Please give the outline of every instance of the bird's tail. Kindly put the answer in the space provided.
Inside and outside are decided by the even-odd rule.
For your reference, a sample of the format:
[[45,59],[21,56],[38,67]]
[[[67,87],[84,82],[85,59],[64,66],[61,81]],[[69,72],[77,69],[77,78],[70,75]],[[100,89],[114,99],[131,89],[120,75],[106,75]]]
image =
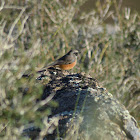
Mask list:
[[40,73],[46,71],[46,69],[47,69],[56,65],[56,62],[52,63],[43,67],[41,70],[37,71],[37,73]]

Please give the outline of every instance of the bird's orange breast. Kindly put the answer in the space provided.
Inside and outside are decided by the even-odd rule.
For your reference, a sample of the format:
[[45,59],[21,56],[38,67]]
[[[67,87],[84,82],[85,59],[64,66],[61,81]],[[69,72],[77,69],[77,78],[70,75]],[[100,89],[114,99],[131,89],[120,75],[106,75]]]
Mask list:
[[66,64],[60,65],[58,66],[63,70],[67,70],[71,69],[76,65],[76,61],[70,64]]

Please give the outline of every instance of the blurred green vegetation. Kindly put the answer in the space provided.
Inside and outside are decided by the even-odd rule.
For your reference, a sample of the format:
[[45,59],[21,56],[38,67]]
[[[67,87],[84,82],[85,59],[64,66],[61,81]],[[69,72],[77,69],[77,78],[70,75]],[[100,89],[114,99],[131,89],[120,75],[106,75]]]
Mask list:
[[[85,1],[83,0],[60,1],[56,0],[27,0],[2,0],[0,3],[0,97],[0,138],[7,139],[22,138],[21,134],[24,125],[34,121],[36,126],[39,126],[43,129],[48,127],[43,122],[51,112],[51,107],[55,107],[58,105],[52,101],[49,102],[46,111],[40,113],[36,110],[41,104],[36,100],[41,97],[43,90],[43,84],[37,82],[35,78],[26,79],[21,77],[25,72],[32,71],[35,77],[37,76],[36,71],[43,67],[45,63],[49,63],[66,53],[72,48],[80,51],[80,53],[77,66],[74,68],[74,72],[84,72],[95,78],[123,104],[124,104],[129,111],[137,120],[140,125],[140,109],[139,105],[140,91],[140,16],[136,13],[132,13],[130,8],[125,8],[120,10],[116,1],[117,0],[108,0],[102,4],[98,1],[94,10],[89,13],[85,13],[80,11]],[[104,22],[111,17],[113,21],[112,25],[109,25]],[[109,9],[110,5],[114,5],[114,12]]]

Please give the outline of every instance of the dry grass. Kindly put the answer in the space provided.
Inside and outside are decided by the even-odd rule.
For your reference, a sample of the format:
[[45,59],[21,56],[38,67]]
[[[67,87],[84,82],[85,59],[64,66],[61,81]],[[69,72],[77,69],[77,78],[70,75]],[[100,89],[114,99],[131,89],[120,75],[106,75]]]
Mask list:
[[[3,0],[0,3],[0,106],[1,104],[0,111],[0,137],[4,139],[18,139],[22,137],[21,134],[24,125],[35,120],[35,125],[41,127],[40,140],[45,132],[46,135],[50,123],[46,124],[47,116],[51,113],[50,106],[57,106],[53,101],[45,112],[40,113],[36,111],[36,99],[40,98],[42,93],[42,85],[36,82],[36,78],[28,79],[23,79],[22,76],[25,72],[30,71],[36,75],[35,71],[41,68],[44,64],[54,60],[72,48],[80,50],[79,62],[77,66],[74,70],[74,72],[85,72],[90,75],[97,78],[100,83],[105,87],[124,104],[133,115],[139,121],[140,112],[139,108],[140,86],[140,67],[139,63],[140,57],[140,44],[139,15],[135,13],[131,13],[131,9],[124,9],[120,12],[119,7],[115,1],[112,3],[109,0],[103,7],[98,1],[96,11],[92,11],[89,13],[85,13],[79,14],[79,10],[84,1],[80,0],[67,2],[60,2],[56,0],[27,1],[21,1],[11,0],[7,2]],[[111,34],[105,21],[108,17],[112,18],[114,22],[112,26]],[[115,4],[115,11],[110,11],[109,8],[113,4]],[[25,91],[28,87],[28,92],[24,95]],[[42,116],[46,116],[46,118],[42,118]]]

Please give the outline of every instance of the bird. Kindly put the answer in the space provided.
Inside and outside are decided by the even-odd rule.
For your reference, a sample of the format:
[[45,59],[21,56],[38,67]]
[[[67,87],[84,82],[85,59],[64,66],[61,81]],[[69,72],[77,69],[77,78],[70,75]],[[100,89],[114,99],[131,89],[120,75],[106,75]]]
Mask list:
[[77,57],[79,53],[78,50],[71,50],[63,56],[56,60],[52,63],[48,65],[47,64],[44,68],[43,66],[43,69],[37,72],[41,72],[50,67],[52,67],[56,66],[60,68],[62,70],[70,70],[71,69],[76,65],[77,61]]

